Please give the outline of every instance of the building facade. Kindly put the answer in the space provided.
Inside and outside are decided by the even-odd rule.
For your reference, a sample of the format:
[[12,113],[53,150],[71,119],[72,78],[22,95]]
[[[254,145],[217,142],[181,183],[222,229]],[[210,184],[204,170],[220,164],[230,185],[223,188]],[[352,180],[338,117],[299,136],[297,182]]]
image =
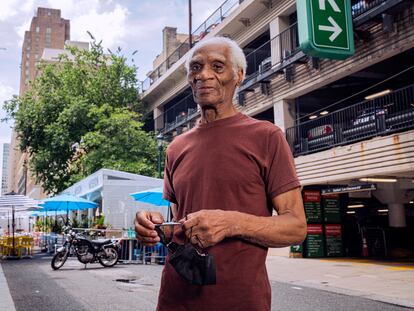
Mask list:
[[8,143],[4,143],[3,146],[3,154],[2,173],[1,191],[1,195],[3,195],[8,192],[7,191],[8,178],[9,162],[10,144]]
[[[62,18],[60,10],[45,8],[38,8],[36,14],[31,21],[30,30],[25,32],[22,50],[20,86],[20,91],[19,95],[21,96],[29,89],[29,84],[38,74],[38,70],[37,66],[44,52],[45,48],[56,49],[64,49],[65,41],[70,39],[70,21]],[[13,131],[10,150],[10,165],[9,172],[8,191],[14,191],[18,193],[27,195],[31,197],[39,199],[45,196],[40,185],[37,185],[28,168],[28,154],[20,152],[17,132]]]
[[[295,0],[253,0],[235,1],[227,0],[192,34],[197,39],[214,36],[227,36],[235,40],[244,50],[248,64],[246,78],[237,95],[236,106],[241,112],[256,118],[273,122],[284,131],[294,157],[298,174],[302,184],[307,213],[311,231],[324,237],[320,252],[326,255],[333,246],[327,242],[329,237],[340,235],[342,254],[360,256],[365,244],[369,249],[369,255],[393,255],[398,248],[414,255],[413,247],[400,246],[414,243],[405,237],[414,235],[414,75],[412,61],[414,54],[414,5],[411,1],[397,0],[350,0],[355,48],[355,54],[343,61],[307,56],[301,49]],[[168,57],[162,68],[155,68],[143,83],[142,101],[153,111],[153,128],[169,140],[191,128],[200,114],[187,83],[184,66],[185,56],[183,45]],[[339,216],[331,218],[334,209]]]

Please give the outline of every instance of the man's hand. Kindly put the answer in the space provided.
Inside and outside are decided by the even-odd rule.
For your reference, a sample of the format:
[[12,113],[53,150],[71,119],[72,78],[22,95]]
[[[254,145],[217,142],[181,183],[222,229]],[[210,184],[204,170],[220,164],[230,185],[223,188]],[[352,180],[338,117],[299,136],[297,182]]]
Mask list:
[[164,222],[164,218],[159,212],[147,211],[141,211],[136,213],[135,226],[135,230],[137,238],[143,245],[148,246],[153,246],[160,242],[160,238],[155,230],[155,224],[159,224]]
[[183,230],[192,244],[197,245],[202,248],[212,246],[218,243],[228,236],[229,228],[229,217],[228,212],[221,210],[200,210],[200,211],[187,215],[187,219],[184,218],[179,221],[183,224]]

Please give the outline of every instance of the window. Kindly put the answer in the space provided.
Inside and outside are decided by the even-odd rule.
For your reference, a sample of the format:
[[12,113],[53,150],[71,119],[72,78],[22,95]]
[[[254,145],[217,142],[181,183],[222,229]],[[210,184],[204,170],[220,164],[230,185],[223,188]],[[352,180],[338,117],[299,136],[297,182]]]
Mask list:
[[51,29],[52,28],[48,27],[46,29],[46,34],[51,34]]
[[[51,28],[47,28],[45,39],[45,46],[49,48],[51,47]],[[49,33],[48,31],[49,29]]]
[[38,26],[37,25],[35,30],[37,34],[38,33],[40,32],[40,27]]
[[25,73],[27,77],[29,74],[29,69],[26,69]]
[[47,13],[48,16],[51,16],[51,12],[49,10]]
[[39,58],[39,54],[35,54],[35,59],[37,60]]
[[25,66],[28,67],[29,67],[29,61],[26,61]]

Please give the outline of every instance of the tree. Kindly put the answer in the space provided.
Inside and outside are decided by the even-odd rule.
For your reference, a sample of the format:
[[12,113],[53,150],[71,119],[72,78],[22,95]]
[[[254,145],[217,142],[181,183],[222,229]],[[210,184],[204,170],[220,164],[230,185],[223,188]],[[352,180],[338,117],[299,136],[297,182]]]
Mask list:
[[18,134],[21,150],[28,153],[30,157],[29,166],[35,177],[37,182],[41,184],[47,193],[58,193],[74,182],[103,167],[156,176],[156,148],[153,135],[143,131],[140,119],[143,108],[137,96],[136,66],[128,66],[126,57],[120,55],[120,48],[116,53],[104,54],[101,43],[92,42],[90,51],[70,47],[70,56],[62,55],[57,63],[43,63],[39,65],[40,76],[31,83],[28,91],[21,97],[15,96],[3,105],[9,117],[15,119],[15,128]]

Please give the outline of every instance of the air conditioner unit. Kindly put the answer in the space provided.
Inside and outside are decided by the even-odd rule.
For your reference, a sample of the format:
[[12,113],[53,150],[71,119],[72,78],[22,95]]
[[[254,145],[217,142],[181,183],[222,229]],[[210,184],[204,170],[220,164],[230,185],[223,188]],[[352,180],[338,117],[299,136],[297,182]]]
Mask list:
[[272,57],[269,57],[267,58],[260,63],[259,68],[259,74],[262,74],[267,71],[272,67],[271,58]]

